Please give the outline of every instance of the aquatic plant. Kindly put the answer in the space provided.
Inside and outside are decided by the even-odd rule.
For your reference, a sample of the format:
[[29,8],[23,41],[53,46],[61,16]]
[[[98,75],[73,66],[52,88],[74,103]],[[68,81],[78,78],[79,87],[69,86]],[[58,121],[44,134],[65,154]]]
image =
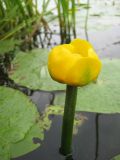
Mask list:
[[[49,9],[47,9],[48,5],[49,5],[48,1],[42,1],[42,9],[40,10],[38,10],[38,6],[37,1],[29,0],[18,0],[14,1],[10,0],[8,1],[4,1],[0,0],[0,40],[4,40],[10,38],[18,39],[22,40],[23,43],[25,48],[22,48],[25,50],[26,48],[33,47],[31,46],[27,47],[27,44],[31,44],[35,46],[37,45],[36,42],[37,41],[36,37],[40,32],[40,28],[42,28],[43,27],[45,31],[49,29],[47,21],[45,20],[45,16],[49,14],[53,8]],[[49,21],[51,20],[49,17]]]
[[[51,11],[47,10],[48,2],[44,1],[42,1],[42,7],[41,11],[38,11],[38,6],[37,1],[35,2],[32,0],[18,0],[14,1],[12,0],[6,1],[0,0],[0,80],[2,85],[8,78],[8,72],[11,68],[11,61],[15,56],[17,52],[14,51],[22,50],[27,51],[25,50],[30,50],[33,48],[38,47],[38,39],[37,37],[40,33],[40,29],[43,28],[45,33],[47,30],[50,30],[47,22],[44,17]],[[42,41],[40,41],[41,43],[41,47],[42,45]],[[46,33],[45,34],[44,32],[45,36],[46,38]],[[49,17],[49,21],[51,20]]]
[[100,72],[101,68],[101,63],[91,44],[88,42],[84,40],[79,39],[75,39],[69,44],[60,45],[53,48],[50,53],[48,59],[48,69],[51,76],[54,80],[63,83],[67,84],[66,93],[65,106],[64,111],[63,122],[62,131],[61,144],[60,153],[64,155],[66,155],[71,154],[72,148],[71,150],[72,138],[73,126],[75,110],[77,95],[77,86],[81,86],[86,85],[92,81],[96,80]]
[[89,12],[90,0],[87,0],[87,8],[86,13],[85,24],[84,29],[85,27],[85,32],[86,40],[89,40],[88,33],[88,24]]
[[57,81],[61,83],[63,83],[74,86],[82,86],[87,84],[91,81],[96,79],[100,71],[101,66],[101,62],[100,62],[98,57],[93,49],[91,44],[84,40],[78,39],[74,39],[70,44],[66,44],[55,46],[51,51],[49,55],[48,62],[48,69],[52,78]]
[[[54,106],[49,108],[49,107],[45,109],[45,112],[43,112],[43,115],[40,119],[42,118],[47,121],[42,121],[45,125],[44,127],[47,129],[51,123],[51,119],[50,121],[48,114],[59,114],[63,113],[63,109],[65,98],[65,85],[52,80],[49,75],[47,69],[47,56],[48,51],[43,49],[36,49],[32,51],[27,52],[29,53],[21,52],[19,53],[12,62],[13,69],[9,72],[9,77],[13,80],[18,84],[27,87],[31,88],[33,90],[44,90],[48,91],[48,90],[53,94],[57,93],[56,92],[58,89],[60,94],[56,94],[55,97],[54,102]],[[120,96],[120,86],[120,74],[118,74],[118,73],[120,69],[120,60],[118,59],[104,59],[103,61],[102,59],[103,68],[102,66],[102,71],[98,79],[94,83],[90,83],[90,84],[83,87],[78,87],[77,96],[78,97],[76,105],[76,111],[81,111],[103,113],[108,113],[106,114],[115,113],[120,113],[120,100],[119,102]],[[22,97],[19,96],[21,95],[15,95],[18,93],[15,89],[14,92],[14,96],[19,99],[15,99],[13,96],[13,92],[8,94],[8,93],[7,89],[4,89],[4,95],[2,90],[0,90],[0,107],[3,112],[5,108],[6,108],[15,103],[15,105],[11,106],[15,108],[14,109],[10,111],[15,114],[20,100],[20,107],[21,109],[27,106],[25,102],[22,101]],[[32,146],[27,143],[22,141],[22,150],[26,145],[30,148],[34,145],[30,137],[30,142],[32,142]],[[9,151],[8,145],[1,140],[2,146],[5,145],[6,150],[4,150],[6,153],[7,149]],[[38,137],[41,136],[40,131],[34,131],[35,135],[37,134]],[[15,146],[16,151],[14,153],[19,151],[19,153],[22,151]],[[7,123],[4,123],[4,119],[0,119],[3,120],[3,124]],[[3,109],[1,108],[3,104],[4,104],[3,108]],[[0,154],[2,151],[0,147],[0,149]],[[11,97],[12,95],[12,98],[8,98],[9,96]],[[25,150],[23,150],[23,151],[25,155]],[[29,118],[28,122],[31,119]],[[78,116],[78,120],[80,120]],[[15,132],[16,128],[14,128]],[[26,111],[25,114],[27,114]],[[7,97],[7,102],[6,100]],[[46,118],[47,115],[47,120]],[[3,102],[4,99],[4,103]]]
[[75,0],[65,0],[63,1],[59,0],[55,0],[56,6],[58,13],[59,24],[60,32],[61,39],[61,43],[69,43],[71,39],[71,38],[72,33],[75,39],[76,36],[76,22],[75,11],[76,13],[75,8]]

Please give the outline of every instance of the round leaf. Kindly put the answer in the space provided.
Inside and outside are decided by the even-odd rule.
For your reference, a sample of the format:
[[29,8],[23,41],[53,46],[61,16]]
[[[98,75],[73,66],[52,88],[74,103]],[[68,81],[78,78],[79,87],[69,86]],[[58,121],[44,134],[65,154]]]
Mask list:
[[[101,61],[103,62],[103,66],[102,71],[97,81],[88,85],[83,87],[79,87],[78,91],[76,109],[78,111],[86,111],[90,112],[107,113],[120,113],[120,73],[119,75],[120,67],[120,60],[106,60],[108,59]],[[54,103],[57,105],[64,105],[65,95],[65,93],[61,94],[59,94],[57,95]]]
[[29,88],[34,89],[50,90],[63,89],[64,87],[64,85],[58,83],[52,80],[48,72],[47,65],[48,50],[44,49],[35,49],[30,52],[26,53],[22,52],[18,53],[16,57],[13,61],[12,63],[14,67],[9,74],[10,78],[14,80],[17,83],[23,86],[25,86]]
[[4,87],[0,87],[0,155],[1,159],[9,160],[10,157],[16,157],[27,153],[35,149],[40,146],[40,144],[36,144],[32,141],[34,137],[39,138],[43,140],[44,135],[42,122],[40,121],[40,117],[36,107],[28,98],[27,96],[20,92],[16,90],[10,88]]

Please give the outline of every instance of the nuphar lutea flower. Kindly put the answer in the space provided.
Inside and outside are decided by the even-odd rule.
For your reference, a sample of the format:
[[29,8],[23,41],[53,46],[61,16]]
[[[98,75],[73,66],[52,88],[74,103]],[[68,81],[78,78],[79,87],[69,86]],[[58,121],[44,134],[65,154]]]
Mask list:
[[48,59],[48,69],[50,74],[53,79],[61,83],[63,83],[74,86],[82,86],[87,84],[92,81],[96,80],[100,72],[101,68],[101,64],[100,60],[95,51],[93,47],[90,43],[85,40],[78,39],[74,39],[70,44],[64,44],[56,46],[51,50]]

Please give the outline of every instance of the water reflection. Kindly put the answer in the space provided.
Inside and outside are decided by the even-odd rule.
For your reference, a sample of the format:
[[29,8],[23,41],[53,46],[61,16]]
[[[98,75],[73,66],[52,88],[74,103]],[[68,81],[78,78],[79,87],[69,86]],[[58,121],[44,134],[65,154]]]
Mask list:
[[97,113],[96,116],[95,120],[96,128],[96,149],[95,156],[95,160],[97,160],[99,156],[99,118],[100,114]]
[[[76,3],[76,29],[77,37],[80,37],[88,39],[88,35],[90,32],[90,41],[92,36],[91,33],[95,32],[104,31],[118,25],[120,25],[120,12],[119,14],[120,6],[120,1],[118,0],[115,1],[111,0],[107,1],[109,0],[100,1],[102,0],[81,0],[80,3],[82,5],[79,5],[79,3]],[[59,30],[57,19],[56,20],[52,22],[49,24],[52,31],[52,36],[51,45],[54,45],[54,42],[57,42],[57,44],[60,44],[61,42],[59,35],[60,35]],[[71,36],[71,40],[73,37],[73,35],[68,35]],[[89,18],[88,16],[89,13]],[[99,38],[99,35],[98,36]],[[103,38],[104,40],[104,37]],[[110,39],[109,40],[110,42]]]

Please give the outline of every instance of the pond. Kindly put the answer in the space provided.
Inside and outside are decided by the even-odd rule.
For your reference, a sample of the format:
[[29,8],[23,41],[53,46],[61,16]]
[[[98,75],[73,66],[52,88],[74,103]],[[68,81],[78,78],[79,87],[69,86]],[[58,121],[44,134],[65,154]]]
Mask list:
[[[120,118],[120,114],[100,114],[85,112],[81,112],[82,116],[86,117],[87,118],[85,121],[81,127],[80,125],[77,135],[74,135],[73,142],[73,159],[76,160],[109,160],[116,155],[120,153],[120,143],[119,139],[120,131],[120,124],[119,126]],[[60,116],[55,115],[50,117],[52,120],[52,125],[50,129],[50,130],[45,132],[45,140],[42,142],[41,147],[30,153],[26,155],[13,159],[16,160],[34,160],[32,159],[38,160],[42,159],[43,160],[67,160],[65,157],[59,154],[59,150],[61,133],[62,117]],[[48,92],[35,91],[30,97],[35,104],[37,104],[38,109],[40,113],[45,109],[45,107],[53,101],[53,92],[52,93]],[[56,95],[58,94],[62,94],[62,92],[55,92],[54,94]],[[67,158],[69,159],[68,160],[72,160],[72,158]],[[40,140],[36,140],[37,143]]]
[[[49,119],[52,121],[50,129],[45,131],[45,135],[43,141],[38,138],[33,139],[34,143],[41,143],[41,146],[35,150],[25,155],[21,156],[17,158],[13,158],[10,160],[112,160],[113,157],[120,154],[120,143],[119,139],[120,131],[120,114],[116,113],[112,114],[105,114],[93,112],[89,112],[77,111],[78,116],[80,115],[82,121],[81,125],[76,127],[76,133],[73,137],[73,154],[66,157],[59,154],[59,150],[61,138],[62,115],[53,114],[49,115]],[[77,37],[86,39],[86,32],[89,40],[95,48],[95,49],[99,56],[103,61],[107,59],[120,59],[120,0],[91,0],[87,9],[86,6],[86,0],[81,0],[82,6],[78,5],[79,0],[78,0],[76,6],[76,27]],[[47,107],[51,105],[56,105],[57,98],[59,99],[60,105],[62,101],[61,97],[63,97],[65,93],[65,89],[60,87],[60,89],[55,86],[57,89],[49,91],[53,86],[47,85],[42,82],[43,86],[39,86],[37,90],[35,85],[33,89],[27,85],[22,85],[21,90],[27,94],[28,98],[36,105],[40,115],[44,112]],[[56,19],[51,23],[50,22],[50,27],[53,31],[52,36],[47,43],[46,41],[43,47],[51,48],[55,45],[60,43],[59,25]],[[87,13],[88,14],[87,29],[85,31],[85,22]],[[49,84],[49,78],[38,76],[44,80],[46,79]],[[35,79],[33,82],[31,77],[31,81],[35,84],[40,82]],[[53,0],[48,8],[54,7]],[[113,98],[119,93],[113,91]],[[40,0],[38,2],[39,10],[41,10],[40,6],[41,2]],[[22,80],[24,81],[25,77],[23,75],[22,79],[17,80],[20,82]],[[47,72],[44,68],[38,72]],[[118,89],[120,86],[120,81],[117,84]],[[117,66],[118,64],[114,63],[113,66]],[[56,15],[56,10],[52,12]],[[100,85],[104,82],[99,81]],[[45,87],[46,91],[41,90]],[[106,95],[101,96],[104,97],[107,99]],[[118,104],[120,103],[120,99],[118,99]],[[109,91],[112,91],[112,86]],[[45,66],[43,61],[43,66],[41,68]],[[117,73],[119,75],[119,69]],[[19,84],[16,80],[15,82]],[[27,88],[22,86],[27,86]],[[26,81],[26,83],[30,83]]]
[[[116,58],[120,58],[118,50],[120,49],[119,47],[120,45],[120,11],[119,13],[120,7],[120,1],[118,0],[94,0],[90,0],[88,9],[86,8],[87,0],[82,0],[80,1],[82,5],[79,6],[79,4],[77,2],[80,0],[76,1],[76,26],[77,38],[81,38],[86,39],[86,31],[88,35],[89,40],[94,46],[97,52],[100,56],[101,57],[110,57],[114,55],[115,55]],[[47,47],[50,48],[55,45],[60,43],[59,29],[59,25],[57,20],[56,19],[50,23],[50,27],[53,33],[52,36],[52,38],[48,44]],[[87,10],[89,9],[88,15],[87,30],[87,31],[85,29],[86,18]],[[54,8],[54,3],[52,0],[48,8]],[[52,12],[56,15],[57,14],[56,10]],[[46,46],[44,43],[44,47]]]
[[[74,135],[73,142],[73,154],[71,158],[71,156],[66,158],[59,154],[60,139],[61,131],[62,117],[59,115],[50,116],[52,123],[50,130],[45,132],[45,139],[42,143],[41,147],[30,153],[26,155],[13,159],[16,160],[34,160],[32,159],[39,160],[73,160],[71,159],[78,160],[109,160],[113,157],[120,153],[120,143],[119,139],[120,131],[120,114],[102,114],[86,112],[81,112],[82,116],[85,117],[85,122],[79,127],[76,135]],[[110,1],[104,0],[105,1],[95,0],[91,0],[89,6],[88,30],[86,31],[84,30],[86,14],[87,10],[84,5],[79,10],[79,5],[76,5],[77,10],[76,14],[77,14],[76,22],[77,33],[77,37],[86,38],[85,33],[87,31],[90,42],[94,45],[96,50],[98,54],[101,58],[120,58],[120,11],[120,1],[108,0]],[[36,104],[38,109],[40,113],[44,110],[47,105],[54,103],[54,98],[59,94],[64,94],[58,91],[54,92],[34,90],[34,91],[30,97],[35,104]],[[54,32],[52,35],[52,38],[50,42],[50,47],[60,43],[59,28],[56,20],[50,24],[50,26]],[[84,0],[80,3],[87,3]],[[54,5],[51,0],[51,6],[50,7]],[[35,142],[39,142],[38,138]],[[56,11],[53,13],[56,14]]]

